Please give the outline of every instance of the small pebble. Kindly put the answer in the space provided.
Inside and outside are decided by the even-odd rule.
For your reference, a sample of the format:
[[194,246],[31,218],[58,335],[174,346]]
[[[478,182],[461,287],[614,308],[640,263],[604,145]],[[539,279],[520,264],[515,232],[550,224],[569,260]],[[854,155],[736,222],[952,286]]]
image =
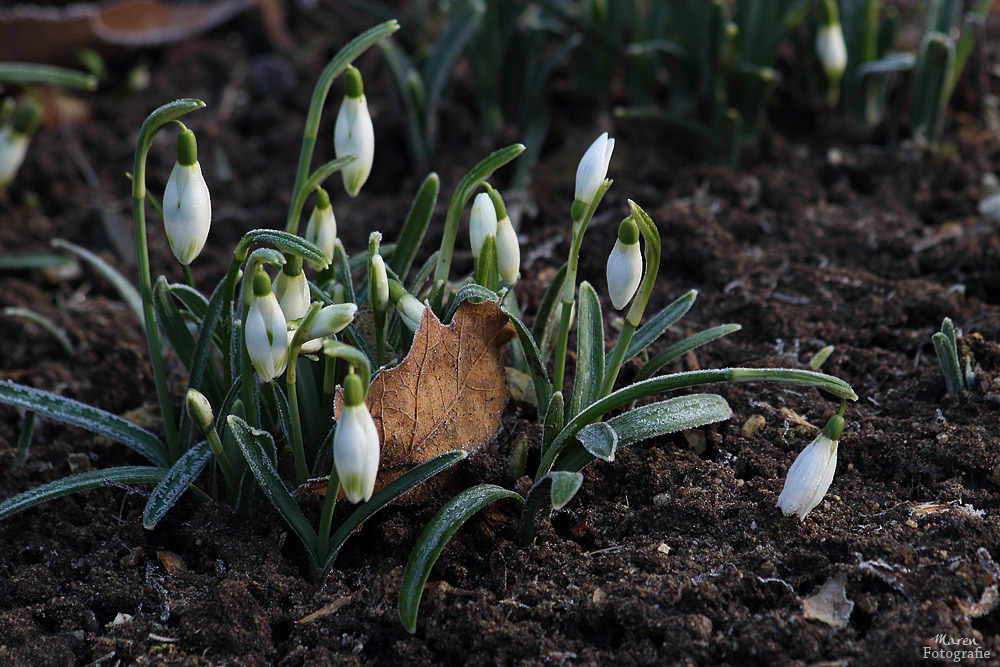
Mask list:
[[765,425],[765,419],[762,415],[756,414],[749,417],[744,423],[741,428],[741,435],[746,438],[753,436],[757,431]]

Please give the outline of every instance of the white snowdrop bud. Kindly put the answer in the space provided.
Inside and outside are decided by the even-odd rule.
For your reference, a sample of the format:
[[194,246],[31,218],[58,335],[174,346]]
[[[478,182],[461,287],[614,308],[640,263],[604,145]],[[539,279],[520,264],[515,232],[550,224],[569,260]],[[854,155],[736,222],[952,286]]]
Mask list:
[[207,434],[213,426],[215,420],[213,411],[210,402],[202,393],[192,388],[187,390],[186,399],[186,411],[193,424],[197,426],[200,432]]
[[583,210],[589,205],[606,178],[615,142],[614,138],[610,140],[606,131],[592,143],[579,163],[576,175],[576,180],[574,210],[579,209],[581,216]]
[[507,214],[505,204],[499,192],[487,184],[487,192],[493,204],[497,218],[495,242],[496,246],[498,272],[502,280],[510,286],[518,281],[520,261],[520,253],[518,237]]
[[309,286],[302,268],[302,259],[296,255],[288,254],[286,258],[286,263],[279,272],[272,285],[273,292],[287,321],[299,319],[305,315],[309,308],[311,301]]
[[631,216],[622,221],[619,228],[618,237],[608,259],[607,266],[607,279],[609,296],[615,309],[620,310],[625,307],[634,295],[641,279],[643,267],[643,260],[639,244],[639,230]]
[[178,159],[172,170],[165,188],[162,203],[165,232],[171,249],[177,261],[183,265],[189,265],[203,249],[210,229],[212,212],[209,191],[197,158],[197,147],[194,133],[186,128],[180,134],[177,141]]
[[[316,188],[315,205],[307,224],[305,238],[318,247],[332,260],[334,256],[337,234],[337,224],[328,193],[322,188]],[[324,268],[313,265],[314,271]]]
[[361,379],[352,370],[344,380],[344,404],[337,423],[333,444],[334,466],[345,494],[349,502],[356,503],[369,500],[372,496],[377,475],[380,453],[380,443],[377,428],[365,402],[364,390]]
[[396,307],[404,323],[412,332],[416,332],[426,310],[426,305],[411,295],[407,293],[396,303]]
[[479,258],[486,236],[497,234],[497,211],[488,193],[484,192],[478,194],[474,200],[470,216],[470,240],[473,254],[475,258]]
[[287,323],[278,302],[271,289],[271,283],[266,273],[262,270],[258,270],[252,281],[253,294],[245,323],[245,341],[248,354],[260,379],[265,382],[273,380],[284,372],[287,362]]
[[335,154],[339,158],[349,155],[355,155],[357,159],[348,165],[341,171],[345,188],[349,195],[356,196],[368,178],[372,167],[374,152],[374,130],[363,89],[363,82],[359,71],[352,66],[348,66],[345,76],[347,93],[340,108],[335,124],[334,132]]
[[799,455],[789,469],[783,489],[778,499],[777,505],[785,515],[797,514],[801,520],[822,501],[830,486],[836,469],[838,442],[844,427],[844,419],[839,415],[835,415],[828,422],[822,433],[813,440]]
[[839,18],[836,0],[825,0],[822,5],[823,9],[823,21],[817,32],[815,45],[817,56],[829,81],[833,83],[839,82],[846,68],[848,58],[845,40]]
[[0,192],[4,189],[13,179],[25,159],[29,145],[31,136],[41,119],[42,110],[39,104],[32,99],[20,106],[9,124],[0,127]]
[[389,287],[387,274],[383,258],[379,254],[375,254],[372,258],[371,263],[371,272],[369,276],[370,288],[371,307],[380,312],[384,312],[387,307],[389,299]]

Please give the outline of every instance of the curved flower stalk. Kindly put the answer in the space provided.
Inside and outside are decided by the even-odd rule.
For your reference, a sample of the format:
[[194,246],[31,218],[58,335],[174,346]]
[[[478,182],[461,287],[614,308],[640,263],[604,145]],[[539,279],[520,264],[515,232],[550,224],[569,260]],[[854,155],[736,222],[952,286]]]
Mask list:
[[830,418],[822,432],[800,453],[789,469],[783,489],[776,504],[785,515],[796,514],[802,521],[822,501],[832,482],[836,468],[838,443],[844,428],[844,419],[840,413]]
[[343,183],[348,195],[355,197],[370,175],[374,156],[374,130],[363,89],[363,81],[360,73],[355,67],[348,65],[346,73],[346,93],[336,120],[334,132],[335,151],[338,158],[353,154],[358,158],[342,170]]
[[184,127],[177,138],[178,156],[165,187],[162,204],[165,232],[172,252],[179,263],[186,267],[198,256],[205,245],[210,228],[212,216],[210,194],[197,158],[197,145],[194,132]]
[[355,504],[362,501],[368,501],[372,496],[378,470],[380,451],[379,436],[373,419],[365,403],[366,393],[359,378],[352,368],[344,382],[344,406],[338,421],[333,443],[334,462],[337,473],[348,501]]

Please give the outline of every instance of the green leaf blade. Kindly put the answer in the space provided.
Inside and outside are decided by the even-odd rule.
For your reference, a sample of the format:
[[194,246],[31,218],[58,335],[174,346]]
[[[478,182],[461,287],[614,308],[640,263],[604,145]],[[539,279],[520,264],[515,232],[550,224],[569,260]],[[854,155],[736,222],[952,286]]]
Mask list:
[[159,482],[150,495],[143,513],[143,525],[145,529],[152,530],[168,511],[172,508],[187,489],[197,478],[211,457],[212,453],[207,440],[189,449],[167,472],[163,479]]
[[110,485],[158,483],[165,477],[168,471],[167,467],[137,466],[123,467],[90,471],[51,482],[14,496],[0,503],[0,520],[26,509],[72,493]]
[[589,282],[584,281],[579,287],[579,313],[577,333],[578,339],[576,370],[569,414],[570,419],[599,397],[604,378],[605,366],[603,319],[599,299],[596,292]]

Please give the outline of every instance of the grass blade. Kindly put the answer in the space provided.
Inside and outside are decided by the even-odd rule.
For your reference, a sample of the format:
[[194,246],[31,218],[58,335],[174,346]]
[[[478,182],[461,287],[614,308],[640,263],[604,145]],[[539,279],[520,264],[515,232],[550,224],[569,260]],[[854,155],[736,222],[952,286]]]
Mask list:
[[145,326],[140,293],[131,282],[113,266],[95,253],[64,239],[57,238],[51,240],[50,244],[54,247],[69,251],[89,264],[109,282],[125,303],[135,314],[140,326]]
[[168,467],[170,463],[165,446],[154,434],[118,416],[83,403],[48,392],[28,387],[4,380],[0,380],[0,402],[33,411],[40,415],[108,437],[125,445],[158,466]]
[[481,484],[462,491],[447,502],[425,526],[411,554],[404,573],[399,596],[399,616],[404,626],[411,634],[415,631],[418,609],[424,586],[436,561],[453,534],[476,512],[493,502],[507,498],[524,502],[519,494],[492,484]]
[[169,469],[163,479],[159,482],[150,495],[143,513],[143,525],[145,529],[150,530],[154,529],[156,525],[174,505],[200,474],[211,457],[212,453],[207,440],[191,448]]
[[128,466],[87,472],[57,480],[14,496],[0,503],[0,520],[33,506],[73,493],[99,487],[124,484],[158,483],[168,474],[168,467]]

